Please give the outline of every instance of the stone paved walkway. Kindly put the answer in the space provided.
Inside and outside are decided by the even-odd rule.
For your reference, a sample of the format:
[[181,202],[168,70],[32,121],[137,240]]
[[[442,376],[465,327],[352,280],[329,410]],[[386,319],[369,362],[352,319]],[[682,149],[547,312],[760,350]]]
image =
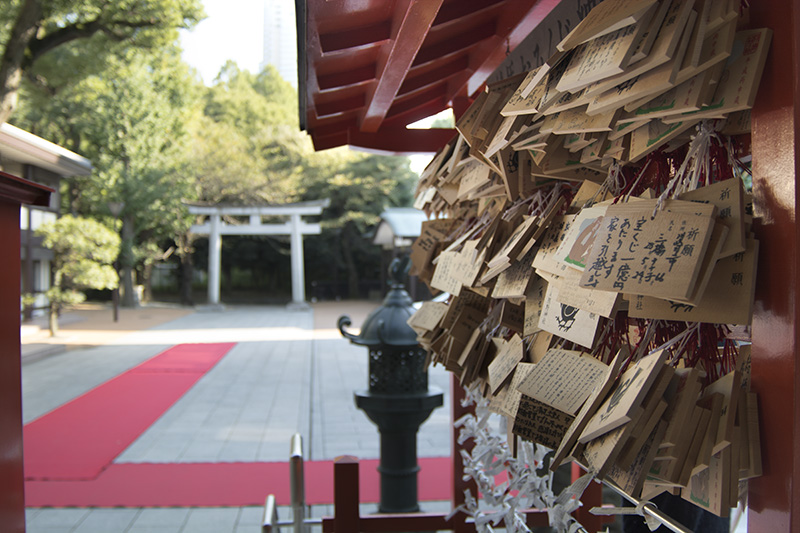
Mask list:
[[[86,308],[64,314],[60,338],[50,339],[38,324],[23,324],[23,416],[26,423],[174,345],[189,342],[238,342],[234,349],[117,458],[115,462],[192,462],[287,461],[291,434],[303,434],[306,460],[326,460],[346,453],[364,459],[380,457],[378,431],[354,405],[353,392],[367,387],[367,350],[351,344],[334,328],[338,315],[349,314],[357,327],[378,302],[320,303],[305,311],[289,311],[282,307],[248,306],[193,311],[185,309],[152,306],[135,310],[122,310],[119,323],[112,323],[110,308]],[[258,532],[262,515],[259,507],[234,508],[72,509],[27,509],[28,532],[72,533],[87,532]],[[419,457],[438,457],[450,455],[449,375],[440,367],[430,372],[430,384],[445,391],[445,408],[436,409],[417,435]],[[442,511],[449,508],[448,502],[423,503],[425,511]],[[323,505],[312,512],[318,516],[332,512]],[[364,512],[374,512],[375,505],[364,505]],[[289,518],[288,511],[282,510],[282,518]]]

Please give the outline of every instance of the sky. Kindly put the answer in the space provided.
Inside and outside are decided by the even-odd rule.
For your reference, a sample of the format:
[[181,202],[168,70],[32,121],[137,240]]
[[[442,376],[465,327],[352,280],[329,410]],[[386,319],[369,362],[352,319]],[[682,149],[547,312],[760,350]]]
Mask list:
[[224,63],[230,59],[235,61],[240,69],[258,73],[263,54],[263,2],[255,0],[202,0],[207,17],[190,32],[181,30],[181,44],[184,50],[183,58],[188,64],[197,69],[206,85],[210,85]]

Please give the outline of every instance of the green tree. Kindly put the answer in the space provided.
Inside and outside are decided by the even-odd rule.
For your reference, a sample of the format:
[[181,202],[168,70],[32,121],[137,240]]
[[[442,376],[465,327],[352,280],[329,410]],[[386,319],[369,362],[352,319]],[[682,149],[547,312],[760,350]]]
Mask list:
[[123,305],[133,306],[134,269],[146,275],[142,281],[147,286],[148,261],[161,255],[154,249],[165,240],[188,230],[190,220],[180,202],[192,194],[191,183],[188,126],[198,107],[201,90],[174,48],[167,48],[158,53],[146,54],[140,51],[127,60],[109,59],[103,71],[89,76],[50,97],[31,87],[17,117],[25,128],[59,142],[70,144],[92,161],[95,168],[92,176],[70,179],[65,210],[95,217],[109,216],[108,203],[121,202],[124,206],[121,214],[123,243],[121,257],[123,288]]
[[[55,50],[69,48],[68,53],[62,55],[62,59],[69,58],[86,69],[102,69],[104,59],[109,56],[127,54],[130,49],[158,49],[176,41],[178,28],[190,28],[204,16],[200,0],[6,0],[0,14],[0,124],[8,120],[16,107],[23,76],[50,90],[52,84],[46,74],[37,68]],[[66,69],[58,71],[62,77],[73,77],[81,71]]]
[[[221,70],[214,85],[208,89],[204,98],[204,113],[206,120],[195,138],[202,145],[207,139],[212,141],[212,155],[223,153],[232,146],[234,162],[219,161],[216,167],[235,171],[224,175],[214,172],[208,174],[198,173],[199,202],[235,202],[243,204],[266,203],[284,203],[295,199],[303,168],[313,155],[313,148],[307,136],[299,130],[296,108],[297,95],[293,88],[281,78],[276,69],[269,64],[258,76],[240,69],[230,60]],[[224,195],[213,195],[223,191]],[[220,141],[230,141],[229,145]]]
[[186,126],[192,111],[192,83],[190,73],[171,50],[160,54],[136,54],[127,61],[110,60],[102,73],[89,76],[69,89],[49,99],[48,113],[39,118],[38,123],[61,123],[81,148],[81,152],[93,162],[95,170],[90,177],[72,179],[69,211],[96,217],[107,216],[109,202],[121,202],[124,206],[120,214],[122,246],[119,260],[122,272],[122,305],[131,307],[134,303],[135,270],[146,265],[146,259],[154,257],[152,249],[166,239],[188,230],[190,220],[180,202],[191,193],[191,180],[187,172],[186,148],[188,141]]
[[[366,237],[379,220],[379,216],[386,207],[411,206],[413,186],[418,176],[410,170],[408,159],[403,157],[368,155],[346,151],[342,154],[331,153],[318,154],[314,167],[309,168],[304,181],[300,198],[305,200],[330,198],[330,206],[323,212],[322,223],[323,233],[317,238],[308,240],[313,243],[307,255],[311,264],[321,268],[310,268],[309,273],[317,280],[337,281],[339,269],[343,272],[347,285],[348,297],[355,298],[359,296],[359,280],[380,278],[380,250]],[[343,155],[343,159],[338,166],[331,160]]]
[[49,302],[49,326],[51,335],[55,337],[58,333],[58,315],[63,306],[82,302],[86,296],[79,290],[86,289],[112,289],[118,285],[118,279],[112,264],[119,254],[120,240],[118,234],[94,220],[66,215],[53,222],[43,225],[36,231],[37,235],[43,238],[43,246],[53,251],[53,280],[51,288],[46,292]]

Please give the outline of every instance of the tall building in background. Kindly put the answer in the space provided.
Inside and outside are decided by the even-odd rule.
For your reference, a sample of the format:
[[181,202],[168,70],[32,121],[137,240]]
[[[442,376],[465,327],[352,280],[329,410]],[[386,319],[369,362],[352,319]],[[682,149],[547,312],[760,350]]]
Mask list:
[[265,0],[264,18],[264,31],[262,69],[269,64],[274,65],[282,77],[297,89],[298,83],[297,60],[296,24],[295,17],[294,0]]

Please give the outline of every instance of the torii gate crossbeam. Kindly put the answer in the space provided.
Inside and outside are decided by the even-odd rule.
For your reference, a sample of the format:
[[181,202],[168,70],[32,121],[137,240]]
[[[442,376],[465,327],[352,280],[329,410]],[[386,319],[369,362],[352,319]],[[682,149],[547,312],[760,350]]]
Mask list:
[[[190,232],[199,235],[208,235],[209,241],[208,304],[220,304],[221,239],[223,235],[288,235],[290,239],[292,283],[292,304],[305,306],[305,288],[303,246],[302,239],[303,235],[320,234],[320,224],[304,222],[300,217],[305,216],[321,215],[323,209],[329,205],[329,199],[319,201],[273,206],[188,206],[190,214],[208,217],[206,223],[192,225]],[[222,216],[249,216],[248,224],[237,225],[225,223]],[[264,224],[261,219],[265,216],[277,216],[288,217],[288,221],[282,224]]]

